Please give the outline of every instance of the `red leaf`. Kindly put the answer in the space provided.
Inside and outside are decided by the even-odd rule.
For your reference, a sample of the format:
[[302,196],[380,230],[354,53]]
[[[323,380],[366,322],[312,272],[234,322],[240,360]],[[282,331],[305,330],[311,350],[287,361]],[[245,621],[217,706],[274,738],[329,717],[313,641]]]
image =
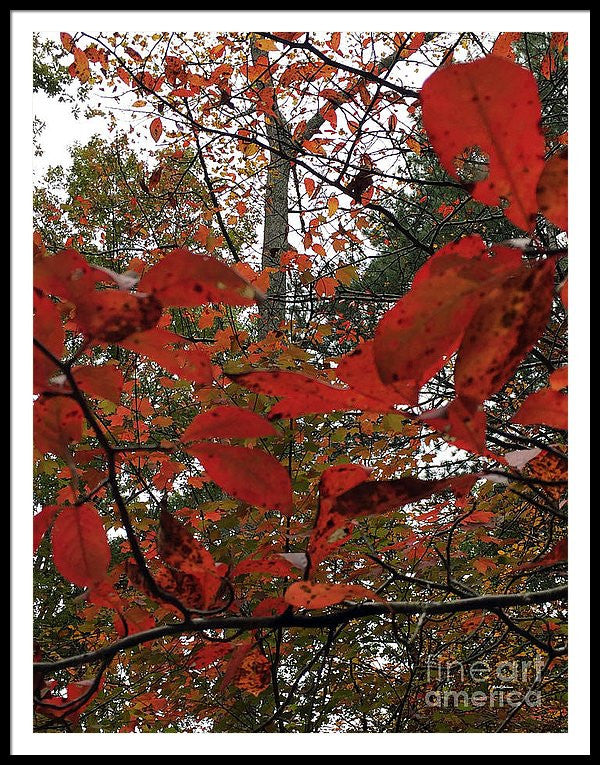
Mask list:
[[35,553],[45,534],[56,516],[63,507],[59,505],[48,505],[33,517],[33,551]]
[[426,481],[410,477],[380,481],[365,481],[336,497],[331,509],[331,515],[345,519],[385,513],[428,497],[436,493],[450,489],[461,496],[467,494],[476,480],[476,476],[466,475],[461,477]]
[[345,388],[334,387],[316,379],[299,373],[283,370],[228,374],[233,381],[252,391],[272,396],[282,397],[281,401],[272,407],[269,414],[269,419],[289,418],[293,419],[308,414],[356,410],[377,412],[387,409],[382,402]]
[[158,142],[162,134],[163,130],[162,122],[160,118],[156,117],[150,124],[150,132],[151,136],[155,142]]
[[110,275],[92,266],[74,249],[65,249],[51,256],[39,258],[34,265],[34,285],[45,292],[72,302],[84,297],[96,288],[96,284],[111,282],[113,281]]
[[233,644],[226,642],[215,642],[206,644],[194,652],[191,659],[190,667],[196,670],[200,670],[209,666],[225,656],[233,650]]
[[162,305],[154,295],[137,295],[118,290],[97,290],[77,301],[76,320],[83,333],[92,338],[111,343],[115,343],[134,333],[149,329],[157,323],[162,313]]
[[381,380],[395,390],[407,401],[417,404],[418,393],[423,384],[445,365],[458,346],[465,330],[481,302],[487,297],[492,286],[519,267],[522,255],[516,250],[497,248],[493,258],[488,257],[486,245],[479,236],[470,236],[445,246],[437,253],[417,272],[411,290],[383,316],[376,330],[374,344],[374,356]]
[[381,597],[374,592],[360,585],[335,584],[323,583],[312,583],[304,581],[294,582],[286,591],[285,596],[286,602],[297,608],[320,609],[348,600],[364,599],[382,601]]
[[532,394],[526,398],[518,413],[512,418],[513,422],[525,425],[544,424],[554,428],[568,430],[568,396],[557,390],[545,389]]
[[107,400],[119,404],[124,382],[123,375],[114,365],[110,364],[95,366],[86,366],[74,367],[72,371],[76,384],[86,393],[92,397],[101,400]]
[[[65,332],[58,307],[51,299],[34,290],[34,337],[60,361],[64,351]],[[49,378],[57,375],[59,371],[53,362],[49,360],[43,352],[34,346],[34,367],[33,371],[34,383],[34,394],[53,387],[48,384]]]
[[48,397],[42,396],[35,401],[33,410],[34,430],[34,444],[41,453],[52,453],[58,456],[63,456],[66,448],[70,442],[77,442],[81,439],[83,422],[83,416],[79,405],[70,398],[63,396]]
[[250,305],[263,298],[262,294],[232,269],[216,258],[192,252],[186,249],[177,249],[164,256],[162,260],[146,272],[139,284],[139,291],[154,293],[164,306],[195,306],[210,303],[224,303],[230,305]]
[[180,439],[184,442],[188,442],[216,438],[257,438],[277,435],[276,429],[264,418],[248,410],[232,406],[218,406],[196,416]]
[[568,366],[563,366],[550,374],[549,379],[549,385],[552,390],[562,390],[568,386]]
[[537,197],[539,210],[547,219],[564,231],[568,231],[568,154],[566,150],[552,156],[545,165],[537,186]]
[[536,264],[533,268],[521,267],[518,273],[509,277],[496,288],[489,291],[466,329],[458,353],[455,369],[455,385],[457,394],[476,402],[482,402],[499,389],[509,380],[523,358],[533,347],[544,330],[550,316],[554,290],[555,260],[549,260]]
[[375,363],[374,348],[374,341],[370,340],[360,344],[350,353],[340,358],[336,372],[337,377],[356,391],[368,396],[379,400],[385,405],[391,407],[398,403],[406,403],[394,389],[386,385],[382,381]]
[[354,464],[333,465],[326,469],[321,476],[319,484],[319,507],[313,530],[308,545],[307,552],[310,564],[311,570],[320,562],[345,541],[348,535],[346,531],[341,534],[332,534],[345,525],[343,521],[339,523],[337,518],[331,516],[331,510],[336,497],[350,489],[368,480],[371,471],[367,468]]
[[111,559],[111,555],[104,526],[95,508],[91,504],[71,507],[65,507],[55,520],[52,532],[53,559],[57,569],[64,577],[79,587],[91,586],[105,577]]
[[567,561],[568,557],[568,541],[566,538],[561,540],[545,555],[533,562],[519,566],[516,570],[518,571],[527,570],[541,566],[552,565],[556,563]]
[[479,454],[486,454],[486,415],[481,407],[458,397],[443,409],[421,415],[420,419],[428,425],[443,433],[451,444],[459,448]]
[[528,231],[533,227],[537,210],[536,187],[543,168],[544,156],[544,139],[540,129],[541,109],[535,78],[529,71],[509,61],[493,56],[464,64],[455,64],[439,69],[426,80],[421,91],[423,122],[429,138],[445,169],[455,177],[459,177],[454,164],[455,159],[467,148],[476,146],[489,156],[489,173],[487,178],[475,184],[472,191],[473,198],[488,205],[500,205],[501,199],[507,200],[508,204],[504,211],[506,216],[521,229]]
[[243,501],[261,508],[275,510],[288,515],[292,508],[292,494],[290,478],[286,469],[272,456],[263,450],[219,444],[191,444],[186,447],[187,451],[201,461],[210,479],[219,485],[226,492]]
[[[161,366],[167,371],[184,379],[203,385],[211,385],[213,378],[212,369],[209,355],[200,345],[191,345],[177,334],[163,329],[154,328],[149,330],[134,333],[119,342],[120,346],[144,355]],[[182,344],[187,347],[181,348],[168,347]]]
[[262,573],[277,577],[286,577],[295,576],[298,572],[294,565],[287,560],[280,554],[272,554],[267,556],[258,558],[254,557],[247,558],[238,564],[231,573],[231,578],[250,573]]

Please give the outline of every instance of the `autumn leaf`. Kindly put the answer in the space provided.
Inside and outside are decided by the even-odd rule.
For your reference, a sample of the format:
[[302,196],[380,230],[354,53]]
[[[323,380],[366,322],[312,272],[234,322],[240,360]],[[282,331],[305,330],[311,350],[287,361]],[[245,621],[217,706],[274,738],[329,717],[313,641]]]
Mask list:
[[293,419],[307,414],[326,413],[356,409],[366,411],[379,411],[386,408],[381,402],[346,388],[335,387],[311,377],[287,370],[274,370],[243,373],[227,373],[228,377],[238,384],[253,391],[271,396],[282,397],[280,401],[272,407],[269,413],[269,419],[289,418]]
[[[60,361],[64,353],[65,332],[58,305],[49,298],[38,291],[34,291],[34,319],[33,324],[34,338]],[[38,393],[52,388],[49,382],[50,378],[60,373],[55,364],[38,348],[34,346],[33,374],[34,382],[34,393]]]
[[358,585],[319,583],[312,583],[304,581],[294,583],[286,590],[285,597],[286,602],[297,608],[320,609],[348,600],[358,600],[362,599],[375,600],[383,600],[377,594],[365,587]]
[[210,357],[205,349],[197,344],[193,345],[180,336],[168,330],[156,328],[133,333],[118,342],[122,347],[140,354],[155,362],[174,375],[201,385],[208,386],[212,383],[213,377]]
[[526,398],[516,415],[512,418],[513,422],[524,425],[544,424],[553,428],[568,430],[568,399],[567,395],[557,390],[545,389],[532,394]]
[[88,587],[101,580],[106,574],[111,558],[110,550],[104,526],[94,505],[84,505],[64,508],[54,522],[52,533],[53,560],[59,573],[78,587]]
[[553,300],[555,263],[553,258],[536,264],[532,268],[522,267],[485,296],[467,327],[459,348],[455,368],[455,386],[458,394],[472,401],[483,402],[509,380],[523,358],[535,344],[544,330],[549,318]]
[[105,364],[105,365],[73,367],[72,372],[75,381],[78,387],[91,397],[101,400],[107,400],[118,404],[119,402],[124,383],[123,373],[112,364]]
[[371,470],[356,464],[342,464],[329,467],[322,473],[319,483],[319,499],[318,510],[313,529],[308,544],[307,553],[311,571],[335,549],[345,542],[349,534],[345,522],[331,514],[336,497],[369,479]]
[[568,152],[565,150],[552,156],[545,164],[537,186],[537,196],[539,211],[551,222],[566,232],[568,225]]
[[184,442],[190,442],[215,438],[259,438],[277,435],[276,429],[266,420],[257,414],[248,410],[233,406],[218,406],[212,408],[208,411],[198,414],[190,424],[180,439]]
[[82,332],[89,337],[105,342],[116,343],[131,335],[154,327],[161,316],[163,307],[154,295],[134,294],[118,290],[97,290],[77,300],[76,320]]
[[286,515],[290,513],[292,508],[292,494],[290,478],[286,469],[270,454],[262,450],[219,444],[190,444],[185,447],[190,454],[199,459],[211,480],[218,484],[224,491],[243,501],[261,508],[276,510]]
[[41,453],[49,452],[59,456],[63,456],[68,445],[81,439],[83,423],[83,416],[79,406],[72,398],[65,396],[53,396],[49,397],[41,395],[34,403],[33,413],[34,427],[34,444]]
[[491,289],[520,267],[521,255],[515,250],[503,248],[490,257],[482,238],[471,236],[444,246],[421,267],[414,278],[412,289],[383,316],[376,329],[373,350],[375,362],[382,382],[392,387],[403,400],[416,404],[420,387],[445,365],[460,343],[463,335],[483,300],[487,298]]
[[215,562],[212,556],[194,537],[193,533],[189,527],[185,525],[166,510],[162,509],[160,515],[160,522],[157,540],[157,550],[163,561],[172,567],[184,572],[198,577],[203,575],[207,572],[214,574],[216,579],[221,580],[216,574]]
[[250,305],[262,299],[262,294],[231,268],[217,258],[192,252],[183,248],[173,250],[146,272],[140,281],[138,288],[140,292],[153,293],[164,306],[195,306],[210,303],[224,303],[230,305]]
[[471,191],[473,198],[487,205],[498,206],[505,199],[504,215],[525,232],[533,228],[538,207],[536,189],[544,164],[544,139],[540,130],[541,110],[536,81],[532,73],[512,62],[493,55],[469,63],[453,64],[437,70],[424,83],[421,93],[424,128],[443,166],[453,177],[459,178],[455,165],[456,158],[467,148],[476,146],[489,157],[489,172],[486,179],[476,182]]
[[315,282],[315,291],[319,297],[333,297],[339,284],[337,279],[330,277],[322,277]]
[[45,534],[50,527],[56,516],[62,509],[62,506],[58,505],[46,505],[40,512],[35,514],[33,518],[33,551],[36,552]]

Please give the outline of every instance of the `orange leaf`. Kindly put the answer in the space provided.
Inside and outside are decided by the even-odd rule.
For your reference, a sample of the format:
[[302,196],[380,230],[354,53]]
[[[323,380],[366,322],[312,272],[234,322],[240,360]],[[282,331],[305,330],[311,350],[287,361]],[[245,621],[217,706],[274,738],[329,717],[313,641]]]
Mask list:
[[382,600],[377,594],[363,586],[357,585],[318,583],[312,583],[303,581],[294,583],[286,590],[285,597],[286,602],[297,608],[320,609],[348,600],[366,599],[371,600]]
[[329,277],[322,277],[315,282],[315,290],[319,297],[331,297],[335,295],[336,289],[339,284],[337,279]]
[[163,130],[162,122],[160,118],[156,117],[150,124],[150,133],[154,141],[158,142],[162,134]]

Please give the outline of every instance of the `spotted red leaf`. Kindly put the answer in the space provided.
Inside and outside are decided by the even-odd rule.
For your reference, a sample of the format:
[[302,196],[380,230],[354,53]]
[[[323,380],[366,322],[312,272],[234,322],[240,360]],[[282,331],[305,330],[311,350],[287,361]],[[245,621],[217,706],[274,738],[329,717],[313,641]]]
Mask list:
[[550,316],[554,291],[554,279],[555,263],[552,258],[530,267],[522,266],[518,271],[490,290],[480,305],[465,331],[458,353],[455,368],[455,385],[457,394],[476,402],[482,402],[502,387],[510,378],[523,358],[533,347],[544,330]]
[[373,350],[375,362],[382,382],[392,388],[405,400],[417,404],[420,387],[445,365],[456,350],[468,325],[481,303],[489,294],[491,288],[503,282],[507,274],[514,273],[520,266],[522,256],[518,250],[503,247],[494,249],[493,257],[489,257],[487,248],[480,236],[470,236],[445,246],[425,263],[415,276],[412,289],[383,316],[376,329]]
[[200,460],[208,476],[226,492],[239,499],[255,506],[288,514],[292,508],[292,492],[290,478],[286,469],[271,455],[260,449],[249,448],[219,444],[190,444],[185,449]]
[[77,301],[76,320],[83,333],[89,337],[105,342],[116,343],[134,333],[146,330],[155,326],[162,314],[162,305],[154,295],[133,294],[128,292],[113,289],[109,290],[97,290]]
[[210,303],[224,303],[230,305],[251,305],[262,298],[262,294],[234,270],[215,257],[192,252],[184,248],[173,250],[144,274],[139,284],[139,291],[147,293],[153,293],[164,306],[195,306]]
[[374,592],[363,586],[357,585],[321,583],[313,583],[305,581],[294,582],[285,592],[285,601],[296,608],[320,609],[348,600],[368,599],[381,601],[381,597]]
[[54,562],[61,575],[79,587],[88,587],[101,580],[106,574],[111,558],[106,532],[100,516],[92,505],[80,505],[82,506],[65,507],[55,520],[52,531],[52,545]]
[[157,543],[158,552],[163,561],[172,567],[189,574],[200,576],[207,572],[212,573],[218,579],[215,562],[212,556],[200,542],[196,540],[191,529],[163,508],[160,515],[160,522]]
[[39,451],[43,453],[49,452],[59,456],[63,456],[66,448],[71,442],[77,442],[81,439],[83,423],[83,416],[79,405],[69,397],[61,396],[40,396],[34,403],[33,413],[34,427],[34,444]]
[[335,498],[329,515],[334,519],[345,519],[385,513],[398,509],[406,505],[431,496],[436,493],[447,490],[451,490],[461,497],[468,493],[477,479],[473,474],[459,477],[427,481],[410,477],[378,481],[365,481],[344,492]]
[[502,199],[506,200],[505,214],[514,224],[527,231],[532,229],[537,211],[536,187],[543,168],[545,145],[540,128],[541,110],[536,81],[532,73],[521,66],[496,56],[489,56],[469,63],[453,64],[439,69],[426,80],[421,91],[421,100],[424,126],[429,138],[445,169],[454,177],[459,178],[454,162],[465,149],[476,146],[489,157],[489,173],[486,179],[476,182],[472,189],[473,198],[488,205],[500,205]]

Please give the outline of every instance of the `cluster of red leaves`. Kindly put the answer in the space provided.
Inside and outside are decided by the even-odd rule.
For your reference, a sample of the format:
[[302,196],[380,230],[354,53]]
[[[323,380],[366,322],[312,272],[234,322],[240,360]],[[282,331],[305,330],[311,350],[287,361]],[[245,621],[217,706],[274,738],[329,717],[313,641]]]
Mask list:
[[[381,318],[373,338],[340,359],[335,371],[344,388],[327,379],[285,370],[255,370],[227,375],[232,382],[258,394],[277,398],[266,419],[249,410],[223,404],[198,414],[180,437],[181,448],[201,462],[207,476],[227,493],[248,504],[288,516],[293,512],[292,484],[287,469],[265,449],[220,442],[278,437],[272,421],[340,411],[399,412],[444,434],[458,447],[487,456],[485,402],[508,382],[546,328],[555,294],[555,259],[525,261],[520,250],[502,246],[488,247],[479,236],[471,236],[442,247],[416,274],[411,291]],[[214,381],[209,354],[158,325],[164,308],[222,303],[241,307],[260,302],[262,295],[252,283],[217,258],[178,248],[166,254],[137,279],[94,267],[72,248],[48,255],[38,246],[34,269],[34,335],[42,347],[34,348],[35,444],[39,451],[65,457],[83,435],[84,417],[76,392],[118,403],[123,385],[122,373],[113,365],[73,367],[74,391],[57,367],[65,352],[65,329],[81,334],[89,344],[116,344],[147,357],[169,372],[208,388]],[[229,608],[223,584],[251,572],[297,579],[288,586],[284,597],[263,602],[254,613],[282,613],[288,608],[321,608],[362,598],[377,600],[377,595],[363,586],[313,581],[317,566],[348,538],[355,518],[387,513],[448,490],[460,498],[469,493],[478,475],[427,481],[411,478],[371,480],[369,470],[358,464],[331,466],[321,474],[317,514],[306,546],[306,565],[273,550],[241,560],[231,572],[195,539],[193,529],[162,509],[157,537],[157,559],[148,569],[129,561],[125,569],[132,585],[163,605],[162,593],[178,600],[187,609],[203,612]],[[422,90],[423,124],[445,170],[456,176],[455,160],[471,146],[489,156],[489,176],[472,187],[473,198],[491,206],[503,203],[506,216],[524,231],[531,231],[538,211],[566,231],[566,153],[544,162],[544,140],[539,128],[540,108],[534,77],[511,61],[513,37],[505,37],[491,56],[472,63],[444,66],[428,79]],[[110,571],[111,555],[104,523],[93,504],[47,505],[34,518],[34,547],[52,525],[53,560],[59,572],[74,585],[87,589],[90,601],[113,609],[120,620],[120,634],[148,628],[154,620],[124,602],[113,586],[119,571]],[[210,645],[195,653],[193,666],[199,670],[231,654],[221,685],[233,684],[258,696],[270,683],[270,664],[253,641]],[[513,421],[522,425],[543,424],[563,430],[567,426],[566,368],[552,375],[549,388],[528,396]],[[454,357],[455,399],[442,410],[415,412],[422,387]],[[165,79],[177,90],[190,93],[211,85],[226,93],[228,69],[206,82],[195,81],[179,60],[167,60]],[[103,62],[95,50],[81,52],[67,34],[62,43],[75,57],[72,74],[84,82],[89,76],[89,61]],[[260,58],[245,71],[251,82],[264,82],[259,92],[262,111],[269,113],[268,86],[273,70]],[[552,564],[565,558],[565,543],[560,541],[549,553],[523,568]],[[424,42],[424,35],[396,41],[402,57],[410,56]],[[65,699],[52,696],[47,685],[41,711],[52,716]],[[333,124],[335,93],[330,94],[321,116]],[[86,683],[69,684],[67,700],[84,695]],[[158,117],[149,126],[156,142],[164,130]],[[321,283],[316,289],[326,295],[331,285]],[[367,187],[349,189],[358,198]],[[331,49],[337,50],[340,40],[332,38]]]

